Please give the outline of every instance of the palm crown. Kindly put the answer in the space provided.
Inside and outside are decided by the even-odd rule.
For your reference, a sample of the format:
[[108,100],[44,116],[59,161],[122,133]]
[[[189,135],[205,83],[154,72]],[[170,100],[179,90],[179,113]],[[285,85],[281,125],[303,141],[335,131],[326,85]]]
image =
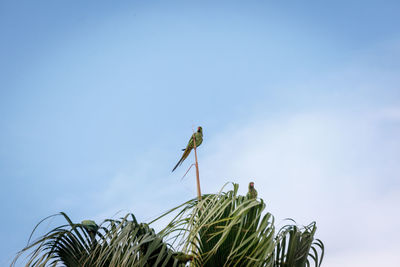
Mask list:
[[65,213],[60,214],[66,219],[67,224],[57,227],[30,244],[19,253],[13,263],[25,252],[31,252],[26,266],[94,266],[98,267],[119,266],[184,266],[188,265],[208,267],[223,266],[305,267],[311,265],[320,266],[323,258],[324,247],[321,241],[314,238],[316,227],[315,222],[302,228],[295,225],[287,225],[277,232],[274,225],[274,218],[270,213],[265,211],[266,205],[262,199],[256,200],[237,194],[239,186],[233,183],[233,189],[226,192],[204,195],[202,200],[192,199],[170,210],[151,223],[171,214],[176,214],[171,222],[163,229],[158,234],[147,224],[137,222],[134,214],[129,214],[119,220],[105,220],[102,224],[98,225],[92,221],[84,221],[80,223],[73,223]]

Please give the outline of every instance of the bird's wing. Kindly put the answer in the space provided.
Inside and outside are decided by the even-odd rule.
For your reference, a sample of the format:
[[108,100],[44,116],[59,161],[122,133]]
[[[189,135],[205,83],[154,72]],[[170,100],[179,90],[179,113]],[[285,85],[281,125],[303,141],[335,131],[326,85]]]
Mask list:
[[195,135],[196,147],[200,146],[201,145],[203,141],[203,137],[201,133],[197,132]]
[[190,147],[193,148],[194,144],[193,142],[193,138],[194,134],[193,134],[190,139],[186,148],[186,149]]

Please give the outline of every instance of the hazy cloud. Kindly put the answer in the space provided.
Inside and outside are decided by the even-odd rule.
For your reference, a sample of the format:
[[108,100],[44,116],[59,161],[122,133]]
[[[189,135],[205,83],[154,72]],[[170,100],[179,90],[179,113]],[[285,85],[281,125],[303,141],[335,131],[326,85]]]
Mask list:
[[[380,117],[351,114],[335,115],[320,113],[308,113],[291,115],[273,119],[260,119],[246,125],[235,125],[208,142],[207,149],[202,162],[202,179],[207,192],[214,191],[227,180],[241,184],[241,193],[245,194],[249,180],[254,180],[260,196],[267,202],[268,210],[275,215],[277,222],[283,224],[282,219],[291,217],[301,224],[307,224],[312,221],[317,221],[318,227],[317,237],[325,242],[327,255],[326,262],[327,266],[378,266],[372,263],[378,261],[380,256],[399,247],[395,242],[400,236],[395,230],[398,226],[400,217],[396,211],[400,203],[400,186],[395,178],[400,172],[398,152],[400,148],[399,136],[387,133]],[[364,264],[353,265],[358,259],[356,255],[375,251]],[[354,252],[355,257],[349,262],[349,251]],[[397,256],[393,255],[387,259],[390,263]],[[380,114],[381,110],[371,114]]]

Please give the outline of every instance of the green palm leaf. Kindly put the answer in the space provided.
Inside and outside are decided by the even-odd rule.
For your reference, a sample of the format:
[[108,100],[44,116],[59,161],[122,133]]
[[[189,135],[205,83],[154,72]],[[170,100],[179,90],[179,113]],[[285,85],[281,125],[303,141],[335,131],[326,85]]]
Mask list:
[[[314,266],[318,267],[321,265],[324,253],[324,247],[322,242],[318,239],[314,240],[314,235],[317,229],[315,222],[300,228],[295,225],[286,225],[280,230],[276,238],[277,243],[275,253],[275,267],[296,267],[311,266],[310,258],[314,262]],[[318,250],[321,250],[321,259],[318,255]]]

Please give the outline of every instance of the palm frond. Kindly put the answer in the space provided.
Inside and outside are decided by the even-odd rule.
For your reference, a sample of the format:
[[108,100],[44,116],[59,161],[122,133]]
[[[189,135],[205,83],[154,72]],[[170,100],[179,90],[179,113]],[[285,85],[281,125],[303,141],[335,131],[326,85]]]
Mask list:
[[67,222],[67,224],[57,227],[31,243],[19,252],[12,263],[14,267],[19,258],[25,253],[29,253],[26,266],[83,266],[87,267],[126,266],[181,266],[191,259],[191,257],[181,253],[174,252],[170,246],[166,243],[146,224],[139,224],[133,214],[128,214],[120,220],[106,220],[99,226],[85,223],[77,224],[73,223],[65,213],[59,213]]
[[[319,267],[321,265],[324,253],[324,244],[318,239],[314,239],[314,235],[317,229],[315,221],[305,227],[299,227],[296,225],[286,225],[279,231],[276,237],[275,262],[274,267],[296,267],[311,266],[310,258],[313,262],[315,267]],[[321,257],[319,258],[318,250],[320,251]]]

